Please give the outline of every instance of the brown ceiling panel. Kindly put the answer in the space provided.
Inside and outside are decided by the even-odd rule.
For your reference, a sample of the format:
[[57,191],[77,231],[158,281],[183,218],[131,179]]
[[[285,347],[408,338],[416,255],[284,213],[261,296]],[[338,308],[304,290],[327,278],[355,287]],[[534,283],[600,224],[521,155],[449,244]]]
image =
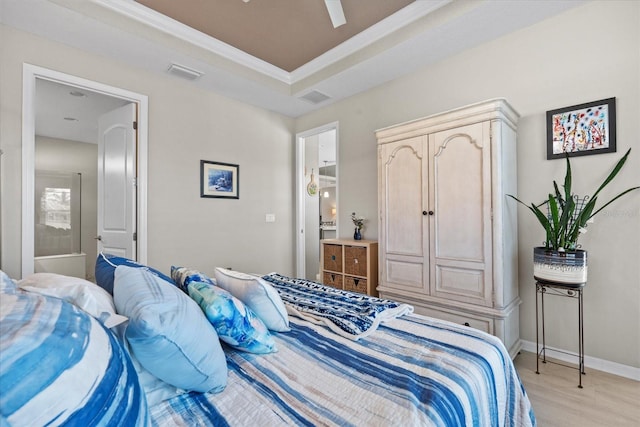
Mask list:
[[415,0],[341,0],[347,23],[337,28],[333,27],[323,0],[251,0],[247,2],[240,0],[135,0],[139,3],[169,17],[289,72],[296,69],[413,2]]

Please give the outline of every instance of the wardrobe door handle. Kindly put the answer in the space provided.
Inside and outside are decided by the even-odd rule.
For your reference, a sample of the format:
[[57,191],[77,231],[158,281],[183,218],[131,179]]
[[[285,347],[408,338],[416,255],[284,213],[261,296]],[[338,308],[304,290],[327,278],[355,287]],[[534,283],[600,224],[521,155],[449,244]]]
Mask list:
[[426,212],[428,211],[422,211],[422,213],[425,217],[427,215],[432,216],[434,215],[434,211],[429,210],[431,211]]

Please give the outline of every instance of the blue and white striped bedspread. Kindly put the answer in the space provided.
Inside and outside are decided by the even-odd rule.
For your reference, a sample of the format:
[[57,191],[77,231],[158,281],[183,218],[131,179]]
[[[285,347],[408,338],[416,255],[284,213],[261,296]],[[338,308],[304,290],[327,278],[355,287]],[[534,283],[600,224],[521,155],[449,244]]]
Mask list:
[[498,339],[471,328],[412,314],[381,324],[376,332],[356,342],[337,335],[326,328],[297,318],[290,318],[292,331],[274,334],[279,351],[266,356],[231,350],[227,352],[229,379],[227,388],[219,394],[191,394],[179,396],[150,408],[154,426],[318,426],[531,426],[536,424],[532,409],[507,352]]
[[412,306],[393,301],[342,290],[307,280],[292,278],[275,273],[261,277],[276,289],[285,304],[288,313],[314,323],[327,325],[334,332],[345,337],[356,340],[365,337],[374,332],[381,323],[414,311]]

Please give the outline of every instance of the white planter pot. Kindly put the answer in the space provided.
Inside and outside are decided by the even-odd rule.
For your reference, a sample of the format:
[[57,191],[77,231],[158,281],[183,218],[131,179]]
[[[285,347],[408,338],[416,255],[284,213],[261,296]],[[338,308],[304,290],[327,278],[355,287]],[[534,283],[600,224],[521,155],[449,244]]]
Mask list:
[[534,247],[534,278],[538,281],[571,285],[580,285],[586,283],[587,279],[587,252],[583,250],[579,250],[567,252],[560,252],[548,249],[544,247]]

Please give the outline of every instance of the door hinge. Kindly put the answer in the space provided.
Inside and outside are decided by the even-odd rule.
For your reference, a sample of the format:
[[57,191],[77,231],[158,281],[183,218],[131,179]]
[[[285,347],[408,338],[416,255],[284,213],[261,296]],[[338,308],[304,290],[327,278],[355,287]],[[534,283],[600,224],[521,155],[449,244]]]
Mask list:
[[137,130],[138,126],[138,125],[137,121],[133,121],[133,129],[136,130]]
[[133,241],[137,241],[137,232],[134,232],[133,235]]

